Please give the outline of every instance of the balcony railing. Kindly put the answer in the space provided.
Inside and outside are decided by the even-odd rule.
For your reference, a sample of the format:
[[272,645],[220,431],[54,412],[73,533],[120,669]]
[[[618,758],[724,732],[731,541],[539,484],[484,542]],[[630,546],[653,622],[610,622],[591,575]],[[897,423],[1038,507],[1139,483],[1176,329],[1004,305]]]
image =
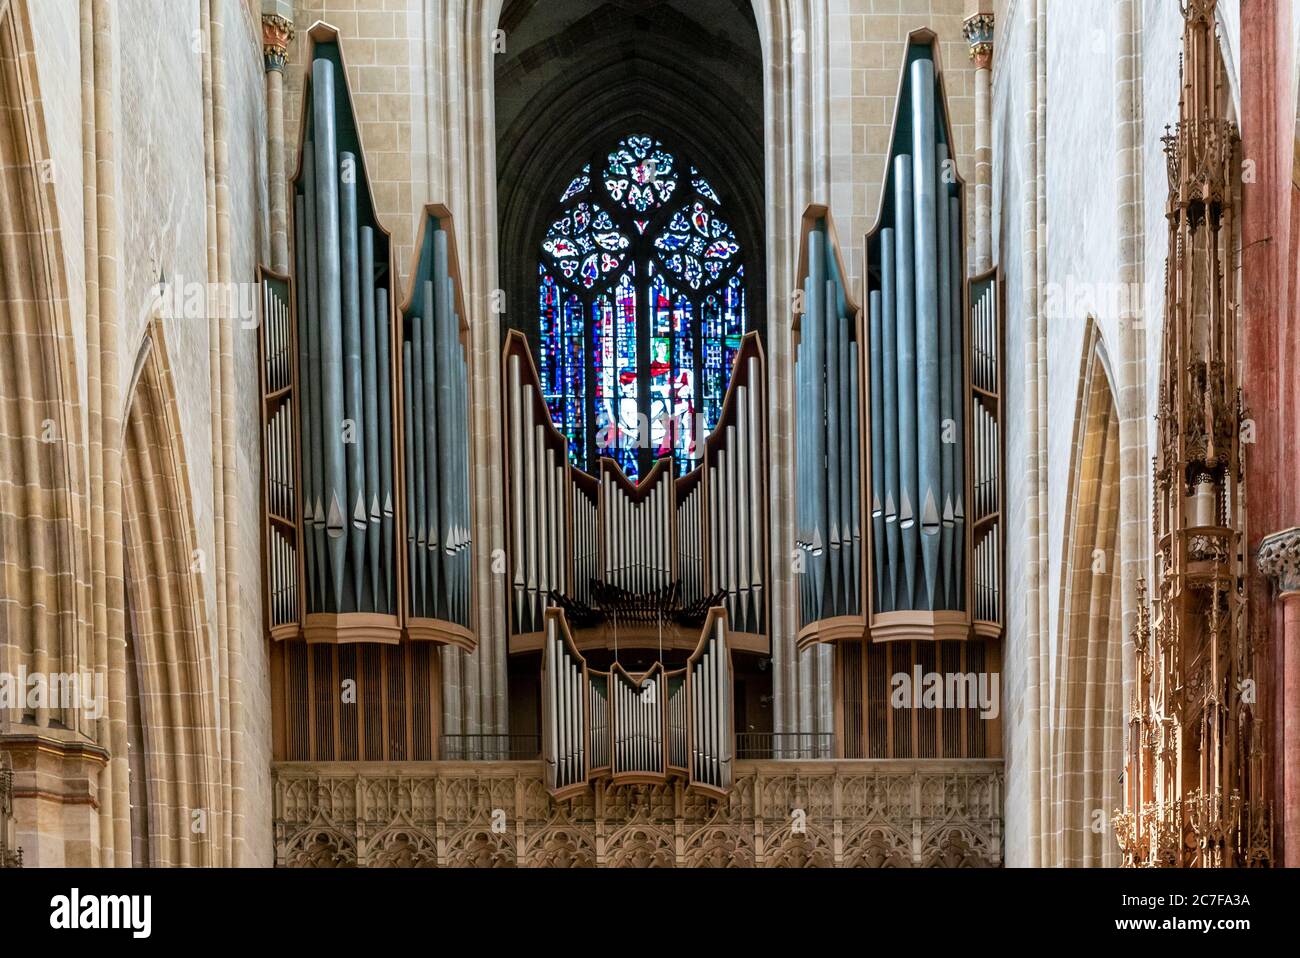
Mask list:
[[791,733],[747,732],[737,734],[737,758],[748,760],[787,760],[832,759],[835,754],[834,733],[797,732]]
[[280,763],[274,767],[276,865],[283,867],[929,867],[988,867],[1002,864],[1003,766],[998,759],[736,761],[731,791],[722,799],[676,778],[661,783],[620,785],[604,779],[567,798],[556,800],[547,789],[542,762]]
[[490,762],[503,761],[524,761],[540,759],[541,739],[539,734],[460,734],[442,736],[440,757],[444,760],[453,761]]

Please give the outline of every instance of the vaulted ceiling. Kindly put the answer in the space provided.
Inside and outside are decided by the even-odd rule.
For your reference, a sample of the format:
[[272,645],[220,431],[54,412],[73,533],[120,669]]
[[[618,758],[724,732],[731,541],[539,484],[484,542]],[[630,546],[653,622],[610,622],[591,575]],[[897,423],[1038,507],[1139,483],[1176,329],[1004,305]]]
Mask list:
[[[507,0],[497,26],[504,31],[506,51],[496,57],[495,87],[501,274],[509,303],[532,303],[538,249],[553,210],[566,185],[591,155],[629,133],[649,133],[669,147],[688,153],[717,189],[748,259],[752,326],[762,328],[764,240],[763,219],[764,180],[762,55],[751,0]],[[527,330],[536,318],[516,308],[507,314],[508,325]]]

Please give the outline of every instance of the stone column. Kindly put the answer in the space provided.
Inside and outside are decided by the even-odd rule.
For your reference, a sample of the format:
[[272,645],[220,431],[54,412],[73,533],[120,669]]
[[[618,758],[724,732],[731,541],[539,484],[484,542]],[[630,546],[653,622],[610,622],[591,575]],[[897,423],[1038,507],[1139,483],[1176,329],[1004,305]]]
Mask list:
[[990,112],[994,19],[993,13],[980,9],[989,4],[989,0],[970,0],[968,10],[974,9],[964,23],[964,32],[969,44],[970,57],[975,67],[975,241],[974,271],[977,275],[991,268],[991,120]]
[[268,0],[263,9],[276,8],[274,12],[265,12],[262,17],[264,63],[266,74],[266,86],[268,171],[270,202],[271,268],[282,275],[289,272],[287,208],[287,191],[284,140],[284,72],[289,44],[294,37],[291,5]]
[[1300,662],[1300,527],[1293,527],[1264,537],[1261,541],[1257,556],[1259,570],[1273,581],[1276,591],[1273,639],[1281,654],[1277,657],[1283,664],[1274,686],[1281,700],[1283,723],[1274,759],[1280,768],[1282,780],[1283,808],[1275,808],[1275,827],[1282,833],[1285,861],[1278,863],[1290,866],[1300,865],[1300,733],[1300,670],[1297,666]]

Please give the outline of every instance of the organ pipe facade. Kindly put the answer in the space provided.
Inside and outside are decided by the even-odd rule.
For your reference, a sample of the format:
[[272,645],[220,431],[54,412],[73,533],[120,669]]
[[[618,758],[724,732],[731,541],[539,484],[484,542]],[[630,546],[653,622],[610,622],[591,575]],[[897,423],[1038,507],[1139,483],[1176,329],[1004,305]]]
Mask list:
[[414,637],[441,639],[471,647],[469,627],[474,590],[471,565],[473,520],[470,485],[468,328],[454,261],[455,249],[450,213],[442,206],[427,207],[416,247],[416,263],[411,273],[411,293],[400,309],[405,541],[408,627]]
[[553,608],[546,612],[541,671],[542,753],[547,786],[557,798],[569,797],[588,788],[590,781],[607,777],[616,783],[651,784],[679,776],[693,787],[721,795],[731,787],[735,742],[731,654],[728,643],[727,612],[721,607],[711,609],[684,668],[666,670],[660,661],[641,673],[631,673],[616,662],[606,671],[591,668],[578,648],[563,609]]
[[693,648],[701,621],[713,605],[727,608],[733,640],[756,652],[768,650],[766,581],[768,576],[767,437],[764,358],[756,333],[742,339],[717,426],[704,440],[698,467],[678,477],[669,459],[660,460],[637,484],[627,479],[614,459],[602,458],[596,476],[570,465],[563,436],[552,424],[525,336],[511,331],[503,349],[504,448],[512,650],[540,648],[548,607],[563,607],[582,644],[597,636],[600,642]]
[[873,454],[870,458],[872,529],[870,587],[874,625],[928,626],[945,636],[951,626],[963,631],[968,621],[967,556],[967,424],[968,380],[965,366],[963,186],[952,158],[952,141],[933,39],[914,35],[905,56],[879,218],[867,241],[871,405],[869,419]]
[[303,98],[299,162],[292,188],[293,275],[287,278],[262,270],[261,362],[266,523],[264,559],[268,629],[272,639],[305,639],[312,643],[400,643],[404,638],[427,639],[472,648],[470,463],[467,439],[470,403],[465,344],[467,330],[450,218],[444,207],[429,206],[417,244],[411,291],[398,320],[391,239],[376,217],[341,50],[335,30],[319,22],[311,30]]
[[795,556],[799,597],[801,646],[837,640],[955,640],[1000,637],[1002,624],[1001,294],[997,271],[966,279],[964,185],[956,170],[934,33],[920,30],[909,36],[877,223],[866,237],[866,303],[861,311],[846,291],[845,271],[829,210],[815,204],[805,212],[799,272],[802,284],[795,310],[796,490]]
[[1239,385],[1236,206],[1237,130],[1225,114],[1226,88],[1212,1],[1185,4],[1180,121],[1165,141],[1170,192],[1167,207],[1169,239],[1154,497],[1156,572],[1152,619],[1142,594],[1135,640],[1137,674],[1127,733],[1123,808],[1114,821],[1125,864],[1137,866],[1238,867],[1269,865],[1272,857],[1268,706],[1262,699],[1261,666],[1247,623],[1242,411]]

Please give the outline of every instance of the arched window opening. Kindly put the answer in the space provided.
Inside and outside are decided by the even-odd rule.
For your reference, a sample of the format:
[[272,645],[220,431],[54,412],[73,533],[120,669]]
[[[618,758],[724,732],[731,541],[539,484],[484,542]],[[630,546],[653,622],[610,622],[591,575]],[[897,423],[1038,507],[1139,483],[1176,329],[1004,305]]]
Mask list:
[[539,373],[552,419],[568,440],[571,462],[590,473],[603,455],[612,458],[633,481],[646,473],[654,460],[671,455],[683,475],[696,465],[706,435],[717,424],[735,353],[747,328],[744,254],[720,197],[698,167],[651,135],[629,135],[583,165],[562,193],[539,251],[538,282]]

